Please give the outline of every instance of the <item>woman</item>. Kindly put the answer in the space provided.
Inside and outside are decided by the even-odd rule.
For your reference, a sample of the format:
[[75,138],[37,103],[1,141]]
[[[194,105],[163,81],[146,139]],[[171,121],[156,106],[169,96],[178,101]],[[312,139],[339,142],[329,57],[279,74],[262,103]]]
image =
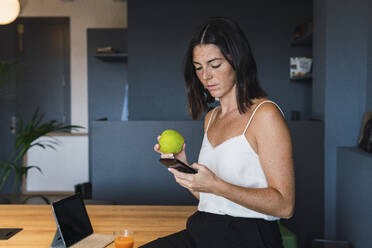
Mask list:
[[[289,131],[280,108],[266,97],[267,95],[258,83],[256,65],[248,41],[239,26],[232,20],[225,18],[211,18],[198,29],[190,42],[185,61],[185,78],[188,97],[188,105],[191,116],[196,119],[205,113],[216,97],[221,104],[206,114],[204,124],[204,137],[198,162],[191,165],[199,173],[188,174],[172,169],[170,171],[180,185],[186,188],[199,200],[198,211],[189,218],[185,230],[154,241],[143,247],[151,247],[283,247],[276,220],[280,218],[290,218],[294,210],[294,178],[291,141]],[[175,157],[188,164],[184,147],[179,154],[162,154],[162,157]],[[160,153],[159,144],[155,144],[154,150]]]

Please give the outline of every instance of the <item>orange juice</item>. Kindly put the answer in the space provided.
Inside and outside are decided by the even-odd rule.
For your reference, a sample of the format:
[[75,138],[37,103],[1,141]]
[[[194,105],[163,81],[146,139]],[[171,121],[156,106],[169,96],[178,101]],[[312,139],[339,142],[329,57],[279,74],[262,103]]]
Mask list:
[[114,243],[115,243],[115,247],[118,248],[133,248],[134,241],[133,237],[116,237]]

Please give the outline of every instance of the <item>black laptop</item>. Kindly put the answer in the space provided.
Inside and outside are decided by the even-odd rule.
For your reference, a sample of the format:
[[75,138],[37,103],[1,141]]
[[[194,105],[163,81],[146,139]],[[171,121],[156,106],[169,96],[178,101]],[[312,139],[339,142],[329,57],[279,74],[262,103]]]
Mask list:
[[101,248],[105,247],[114,241],[113,235],[95,234],[94,232],[87,212],[83,200],[79,194],[77,194],[52,203],[52,208],[57,227],[57,230],[53,241],[51,247],[55,248],[59,247],[63,248],[67,247],[80,248],[80,247]]

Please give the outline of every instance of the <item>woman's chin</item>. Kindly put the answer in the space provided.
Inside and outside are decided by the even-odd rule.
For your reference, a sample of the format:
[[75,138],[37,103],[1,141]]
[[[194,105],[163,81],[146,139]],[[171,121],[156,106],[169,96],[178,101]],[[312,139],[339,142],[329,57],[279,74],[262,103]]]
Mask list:
[[214,91],[210,92],[212,91],[209,91],[210,95],[214,98],[218,98],[221,96],[218,94]]
[[214,95],[211,94],[212,97],[216,99],[220,99],[222,97],[221,94],[212,94]]

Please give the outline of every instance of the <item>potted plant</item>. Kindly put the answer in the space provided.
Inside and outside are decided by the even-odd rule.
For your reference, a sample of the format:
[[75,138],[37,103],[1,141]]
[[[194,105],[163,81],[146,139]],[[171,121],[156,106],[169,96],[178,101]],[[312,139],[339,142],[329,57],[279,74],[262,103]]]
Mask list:
[[14,172],[15,178],[13,185],[13,193],[18,194],[23,180],[27,177],[27,174],[30,169],[36,169],[42,172],[40,168],[36,165],[23,166],[23,159],[29,149],[36,146],[40,147],[44,149],[49,148],[55,149],[58,144],[56,138],[49,136],[49,138],[40,140],[39,138],[43,136],[48,136],[49,133],[56,132],[68,132],[72,130],[76,130],[82,128],[81,126],[71,125],[66,125],[55,120],[43,121],[44,115],[39,113],[39,108],[34,113],[30,122],[25,125],[21,117],[17,117],[17,124],[16,139],[13,151],[7,161],[0,161],[0,192],[4,186],[11,172]]

